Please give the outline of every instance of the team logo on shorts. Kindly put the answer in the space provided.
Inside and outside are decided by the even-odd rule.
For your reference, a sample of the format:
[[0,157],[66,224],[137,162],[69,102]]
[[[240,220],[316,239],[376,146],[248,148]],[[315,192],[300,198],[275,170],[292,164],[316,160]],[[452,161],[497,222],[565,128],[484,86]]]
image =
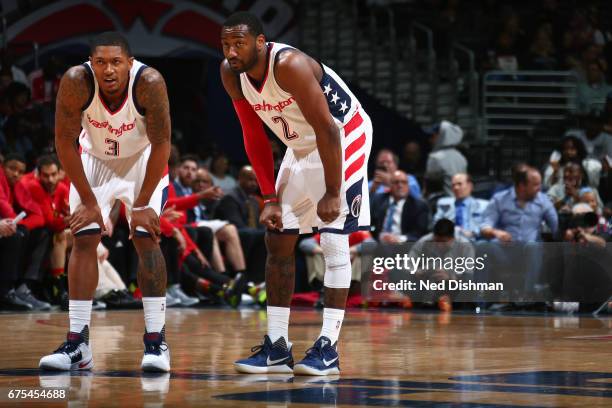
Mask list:
[[353,200],[350,207],[351,215],[356,218],[359,217],[361,208],[362,194],[358,194]]

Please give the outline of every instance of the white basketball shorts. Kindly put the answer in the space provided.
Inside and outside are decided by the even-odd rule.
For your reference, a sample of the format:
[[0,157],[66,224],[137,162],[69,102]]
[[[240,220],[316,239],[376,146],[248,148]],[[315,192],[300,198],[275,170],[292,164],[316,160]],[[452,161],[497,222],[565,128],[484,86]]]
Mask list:
[[318,150],[298,158],[291,149],[287,149],[276,180],[276,189],[282,211],[283,233],[293,233],[306,234],[314,232],[327,232],[348,234],[359,229],[370,229],[370,215],[367,172],[367,166],[372,143],[372,124],[368,115],[359,109],[340,131],[343,163],[342,168],[341,203],[339,218],[329,223],[325,223],[317,216],[317,204],[324,194],[326,189],[323,167]]
[[[132,207],[140,191],[146,171],[147,164],[151,149],[149,145],[140,153],[130,157],[121,159],[102,160],[88,153],[82,153],[81,158],[85,174],[98,203],[105,223],[107,222],[110,212],[116,200],[122,201],[127,209],[126,213],[129,221]],[[149,205],[159,216],[167,200],[169,177],[167,173],[162,178],[151,197]],[[81,202],[80,197],[73,184],[71,184],[69,197],[70,211],[73,212]],[[101,228],[98,224],[92,223],[76,233],[95,232]],[[138,227],[136,232],[147,233],[143,228]]]

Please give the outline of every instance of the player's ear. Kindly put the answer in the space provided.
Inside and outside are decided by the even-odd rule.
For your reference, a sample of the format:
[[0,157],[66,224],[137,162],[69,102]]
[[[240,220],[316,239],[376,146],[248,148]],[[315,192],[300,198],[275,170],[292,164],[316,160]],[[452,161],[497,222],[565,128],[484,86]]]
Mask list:
[[256,43],[258,51],[261,51],[265,46],[265,41],[266,43],[265,36],[262,34],[261,34],[256,37]]
[[131,69],[133,64],[134,58],[133,56],[132,56],[128,58],[128,64],[130,69]]

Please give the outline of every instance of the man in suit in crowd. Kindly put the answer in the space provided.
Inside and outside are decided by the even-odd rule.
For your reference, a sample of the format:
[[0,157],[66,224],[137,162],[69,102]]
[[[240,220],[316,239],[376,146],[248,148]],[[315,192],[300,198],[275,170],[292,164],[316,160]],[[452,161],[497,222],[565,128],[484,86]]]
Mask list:
[[393,172],[390,183],[390,192],[376,195],[372,201],[372,223],[375,228],[374,234],[379,241],[386,243],[395,243],[416,240],[427,233],[430,217],[429,208],[426,202],[411,196],[406,173],[400,170]]
[[465,173],[458,173],[452,177],[451,186],[453,192],[453,196],[444,197],[437,201],[437,210],[434,216],[433,222],[435,223],[443,218],[451,220],[455,223],[455,230],[456,234],[472,241],[476,240],[480,232],[480,225],[482,221],[482,216],[488,204],[488,200],[479,199],[472,197],[472,193],[474,185],[470,175]]

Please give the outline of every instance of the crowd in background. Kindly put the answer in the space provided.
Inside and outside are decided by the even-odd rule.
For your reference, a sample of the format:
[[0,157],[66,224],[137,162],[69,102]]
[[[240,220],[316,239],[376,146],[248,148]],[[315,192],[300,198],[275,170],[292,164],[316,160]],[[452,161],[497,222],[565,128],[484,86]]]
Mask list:
[[[541,10],[528,18],[508,5],[495,10],[489,3],[490,20],[501,24],[486,24],[497,30],[482,62],[481,69],[573,69],[579,74],[577,126],[560,135],[547,163],[516,163],[512,171],[512,183],[485,190],[478,188],[469,172],[470,165],[463,152],[463,129],[446,120],[425,129],[426,138],[407,139],[400,152],[384,148],[372,153],[370,185],[371,231],[361,231],[350,235],[353,282],[350,304],[360,305],[361,253],[364,243],[441,242],[448,253],[456,251],[455,243],[470,244],[478,251],[480,243],[567,241],[604,247],[610,239],[610,219],[612,215],[612,88],[608,83],[611,34],[602,24],[597,8],[585,4],[570,15],[562,14],[554,1],[540,1]],[[67,231],[69,182],[54,154],[53,131],[54,102],[62,72],[66,68],[58,58],[50,58],[43,67],[27,75],[5,55],[0,70],[0,257],[3,266],[0,276],[0,310],[48,310],[54,305],[67,306],[66,265],[70,255],[71,236]],[[266,304],[264,230],[258,219],[263,204],[252,167],[232,161],[214,145],[206,157],[189,154],[174,146],[169,163],[171,182],[168,201],[161,218],[162,234],[161,243],[168,269],[168,306],[194,306],[200,304]],[[117,202],[98,253],[100,275],[95,308],[141,308],[136,280],[136,255],[128,239],[129,231],[123,206]],[[296,251],[297,292],[321,291],[325,267],[317,235],[302,238]],[[464,15],[460,1],[430,1],[428,6],[438,10],[448,32],[460,31]],[[283,147],[277,140],[272,140],[276,169],[283,157]],[[441,299],[440,308],[449,310],[452,299]],[[12,221],[22,212],[27,215],[16,223]]]

